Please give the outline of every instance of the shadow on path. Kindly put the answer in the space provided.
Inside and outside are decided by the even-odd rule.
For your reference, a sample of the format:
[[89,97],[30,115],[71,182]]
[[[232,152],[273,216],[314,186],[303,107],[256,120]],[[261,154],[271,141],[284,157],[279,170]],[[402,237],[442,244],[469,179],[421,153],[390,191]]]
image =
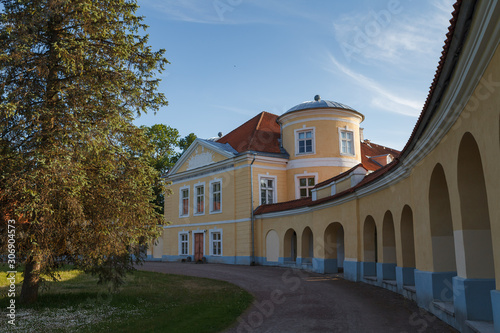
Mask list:
[[435,332],[444,333],[457,331],[429,313],[417,307],[415,303],[404,298],[400,295],[387,290],[362,283],[347,281],[336,275],[323,275],[290,268],[212,264],[173,263],[159,262],[148,262],[138,269],[156,272],[203,277],[227,281],[239,286],[253,294],[255,298],[253,305],[238,318],[238,323],[224,332],[232,333],[267,332],[271,333],[282,332],[290,333],[295,332],[350,332],[359,333],[382,332],[408,332]]

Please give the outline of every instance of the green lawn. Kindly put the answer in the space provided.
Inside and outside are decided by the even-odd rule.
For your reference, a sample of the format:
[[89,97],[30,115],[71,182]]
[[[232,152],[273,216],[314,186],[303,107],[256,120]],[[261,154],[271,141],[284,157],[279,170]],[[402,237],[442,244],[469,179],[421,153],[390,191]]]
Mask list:
[[[140,271],[135,272],[127,278],[125,283],[117,293],[109,294],[106,286],[97,285],[96,278],[68,267],[61,271],[61,281],[47,283],[48,289],[40,292],[37,305],[20,308],[16,297],[16,329],[7,323],[6,308],[10,299],[7,294],[6,266],[0,266],[0,332],[176,332],[218,332],[231,325],[242,312],[249,306],[253,299],[251,295],[239,287],[225,282],[207,279]],[[21,289],[21,272],[18,272],[17,297]]]

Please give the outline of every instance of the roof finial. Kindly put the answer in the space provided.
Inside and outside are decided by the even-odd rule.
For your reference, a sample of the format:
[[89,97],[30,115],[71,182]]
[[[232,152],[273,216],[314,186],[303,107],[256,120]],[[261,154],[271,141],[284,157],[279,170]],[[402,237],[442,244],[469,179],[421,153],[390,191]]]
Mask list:
[[315,95],[314,98],[315,101],[320,101],[321,99],[320,95]]

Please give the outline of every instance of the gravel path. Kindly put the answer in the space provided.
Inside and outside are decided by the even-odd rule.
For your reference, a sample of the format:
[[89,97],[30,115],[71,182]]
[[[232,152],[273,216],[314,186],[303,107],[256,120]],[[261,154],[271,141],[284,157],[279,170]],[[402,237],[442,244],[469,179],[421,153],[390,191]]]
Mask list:
[[296,332],[351,332],[358,333],[381,332],[385,333],[392,332],[435,332],[444,333],[457,331],[427,312],[418,308],[415,303],[387,290],[362,283],[356,283],[342,279],[340,275],[323,275],[290,268],[209,264],[148,262],[138,269],[157,272],[210,278],[227,281],[242,287],[254,295],[255,300],[252,306],[238,318],[238,323],[224,332],[231,333],[266,332],[272,333],[281,332],[291,333]]

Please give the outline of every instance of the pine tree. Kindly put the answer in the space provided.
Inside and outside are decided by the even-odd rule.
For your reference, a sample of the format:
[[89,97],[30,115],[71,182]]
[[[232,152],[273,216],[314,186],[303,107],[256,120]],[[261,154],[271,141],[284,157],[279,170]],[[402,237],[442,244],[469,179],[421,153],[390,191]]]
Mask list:
[[158,236],[157,225],[162,222],[154,207],[152,188],[159,174],[147,162],[151,148],[142,130],[132,124],[134,117],[167,104],[164,95],[157,92],[159,80],[156,76],[168,62],[163,56],[164,50],[154,51],[150,48],[143,18],[135,15],[138,6],[135,0],[0,0],[4,7],[0,21],[0,191],[1,247],[6,248],[6,223],[8,218],[16,220],[16,242],[17,260],[26,266],[20,300],[26,304],[36,301],[42,273],[55,278],[57,267],[63,262],[69,262],[86,271],[98,275],[101,281],[111,281],[118,285],[126,272],[132,269],[135,262],[139,262],[145,245]]

